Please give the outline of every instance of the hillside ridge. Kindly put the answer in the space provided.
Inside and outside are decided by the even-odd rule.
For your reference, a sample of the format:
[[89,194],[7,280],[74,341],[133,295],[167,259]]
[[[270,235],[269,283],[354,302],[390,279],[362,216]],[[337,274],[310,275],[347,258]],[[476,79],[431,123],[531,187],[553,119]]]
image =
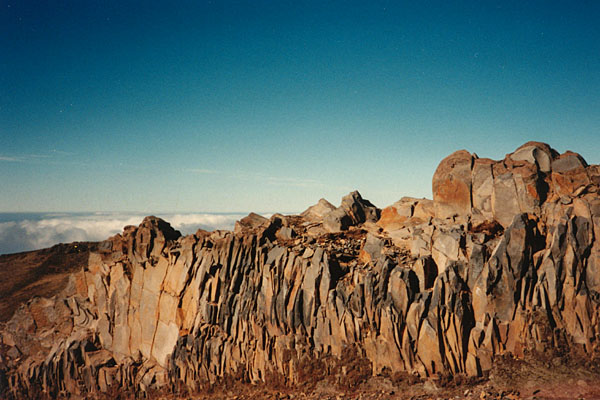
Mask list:
[[544,143],[528,142],[499,161],[482,158],[461,149],[440,162],[432,180],[433,200],[405,198],[381,210],[355,191],[343,197],[338,208],[323,199],[300,215],[263,217],[253,213],[237,222],[233,231],[201,231],[185,237],[160,218],[146,217],[139,226],[131,226],[93,248],[83,269],[70,274],[65,289],[51,297],[32,297],[0,326],[0,384],[8,397],[100,395],[116,388],[141,392],[193,390],[230,377],[252,383],[276,381],[287,387],[306,383],[308,367],[342,379],[359,379],[350,372],[362,365],[370,375],[408,374],[424,378],[447,376],[483,377],[506,355],[520,359],[531,353],[575,353],[588,360],[597,360],[600,338],[600,169],[572,151],[560,154]]

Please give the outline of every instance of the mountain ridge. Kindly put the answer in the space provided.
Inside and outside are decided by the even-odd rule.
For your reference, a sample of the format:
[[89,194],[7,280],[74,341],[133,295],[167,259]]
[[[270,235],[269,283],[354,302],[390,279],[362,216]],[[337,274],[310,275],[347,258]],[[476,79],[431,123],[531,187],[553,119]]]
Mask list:
[[83,269],[70,275],[66,289],[50,298],[35,297],[20,307],[0,329],[2,365],[5,392],[14,397],[36,393],[58,396],[108,393],[113,386],[138,391],[182,388],[197,390],[203,382],[213,383],[230,376],[256,383],[277,379],[287,386],[302,384],[306,366],[317,361],[325,371],[336,371],[341,380],[349,373],[339,363],[349,352],[370,366],[371,375],[402,372],[426,378],[444,375],[479,377],[486,375],[504,354],[520,358],[531,352],[573,351],[592,361],[598,356],[600,333],[600,209],[600,166],[587,164],[576,152],[558,153],[545,143],[528,142],[497,162],[461,150],[443,159],[432,178],[433,200],[405,198],[381,210],[354,191],[343,198],[338,208],[323,199],[300,215],[263,217],[253,213],[237,222],[234,231],[201,231],[185,237],[160,218],[150,217],[97,245]]

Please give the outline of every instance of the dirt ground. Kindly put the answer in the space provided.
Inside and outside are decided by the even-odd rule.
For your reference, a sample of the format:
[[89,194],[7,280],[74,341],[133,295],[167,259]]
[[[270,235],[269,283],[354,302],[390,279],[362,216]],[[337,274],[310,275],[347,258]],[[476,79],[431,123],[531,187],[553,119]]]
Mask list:
[[81,242],[66,244],[59,244],[47,249],[4,255],[0,255],[0,322],[4,322],[11,318],[14,312],[20,304],[36,296],[45,297],[50,297],[61,291],[68,282],[68,275],[72,272],[77,271],[87,264],[90,251],[96,248],[97,243]]
[[[405,374],[397,374],[393,376],[354,376],[355,382],[339,380],[332,376],[325,377],[317,382],[308,381],[295,387],[286,387],[281,385],[265,384],[252,385],[229,380],[209,385],[194,393],[150,393],[149,399],[191,399],[214,400],[220,399],[239,400],[261,399],[280,400],[288,399],[307,400],[325,399],[329,400],[348,399],[374,400],[385,399],[409,400],[442,399],[477,399],[481,400],[502,399],[551,399],[556,400],[587,399],[600,399],[600,361],[583,361],[573,356],[558,357],[541,354],[530,354],[523,360],[517,360],[509,356],[501,357],[487,376],[479,378],[453,377],[438,377],[423,379]],[[125,394],[113,394],[107,398],[130,398]]]

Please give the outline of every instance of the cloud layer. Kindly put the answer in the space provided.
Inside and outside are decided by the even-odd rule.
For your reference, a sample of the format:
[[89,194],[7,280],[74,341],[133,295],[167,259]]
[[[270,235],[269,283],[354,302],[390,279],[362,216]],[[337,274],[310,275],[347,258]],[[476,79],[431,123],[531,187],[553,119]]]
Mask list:
[[[36,214],[18,215],[4,214],[0,224],[0,254],[5,254],[46,248],[58,243],[65,243],[77,241],[100,241],[122,231],[123,227],[127,225],[138,225],[145,216],[141,214]],[[236,220],[243,218],[243,214],[191,214],[156,214],[186,235],[194,232],[199,229],[203,229],[211,231],[217,229],[232,229]]]

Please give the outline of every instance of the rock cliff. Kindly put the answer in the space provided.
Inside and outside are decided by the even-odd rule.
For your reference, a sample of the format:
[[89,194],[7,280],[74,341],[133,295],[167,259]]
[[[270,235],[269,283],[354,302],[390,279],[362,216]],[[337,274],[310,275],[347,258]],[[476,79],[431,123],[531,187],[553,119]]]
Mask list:
[[404,371],[426,377],[441,374],[479,376],[486,373],[501,354],[519,357],[531,352],[576,351],[589,358],[598,356],[600,337],[600,166],[588,164],[576,153],[559,154],[546,144],[529,142],[499,162],[481,158],[462,150],[442,160],[433,177],[433,200],[404,198],[381,211],[355,191],[344,197],[339,208],[323,199],[300,215],[263,217],[252,214],[237,223],[234,231],[199,232],[183,237],[166,222],[152,216],[99,244],[83,269],[71,275],[64,291],[50,298],[35,297],[24,303],[0,329],[0,384],[9,396],[88,394],[107,392],[115,386],[143,391],[155,388],[196,388],[199,384],[233,376],[253,383],[275,379],[292,385],[303,380],[308,366],[349,374],[340,361],[351,356],[368,362],[371,374]]

